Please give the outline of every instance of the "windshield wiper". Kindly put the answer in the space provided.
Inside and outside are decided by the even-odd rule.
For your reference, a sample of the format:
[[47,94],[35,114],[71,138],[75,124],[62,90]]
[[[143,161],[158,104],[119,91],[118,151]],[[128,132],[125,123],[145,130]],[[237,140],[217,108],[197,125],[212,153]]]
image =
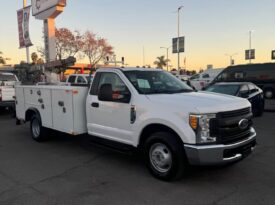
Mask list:
[[182,89],[173,91],[170,92],[176,93],[180,93],[193,92],[193,90],[189,89]]

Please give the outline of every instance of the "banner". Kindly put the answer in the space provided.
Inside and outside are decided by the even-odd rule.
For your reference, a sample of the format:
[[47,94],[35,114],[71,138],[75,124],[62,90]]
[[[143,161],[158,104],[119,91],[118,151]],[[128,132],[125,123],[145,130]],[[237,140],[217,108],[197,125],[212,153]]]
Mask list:
[[29,24],[30,10],[31,6],[24,8],[17,11],[18,24],[19,40],[19,44],[20,48],[22,48],[29,47],[33,45],[30,39],[29,32]]

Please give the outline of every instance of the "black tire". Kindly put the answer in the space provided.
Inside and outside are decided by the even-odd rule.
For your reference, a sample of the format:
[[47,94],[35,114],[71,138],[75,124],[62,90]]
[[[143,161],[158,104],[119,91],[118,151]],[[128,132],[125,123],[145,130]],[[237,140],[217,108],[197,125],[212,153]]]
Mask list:
[[146,162],[147,167],[153,176],[157,178],[165,181],[169,181],[181,178],[187,169],[188,165],[185,155],[182,142],[178,140],[176,136],[168,132],[160,132],[152,134],[145,142],[144,147],[144,155]]
[[42,126],[41,120],[39,116],[35,115],[33,116],[32,117],[30,123],[30,127],[31,135],[32,137],[35,141],[40,142],[44,141],[48,139],[47,133],[47,129],[43,127]]

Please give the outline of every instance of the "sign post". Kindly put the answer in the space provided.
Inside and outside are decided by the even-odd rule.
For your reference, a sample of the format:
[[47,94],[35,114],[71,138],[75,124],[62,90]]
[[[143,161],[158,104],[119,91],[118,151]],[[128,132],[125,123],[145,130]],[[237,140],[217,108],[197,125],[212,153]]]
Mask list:
[[56,60],[56,54],[55,23],[55,19],[58,15],[62,13],[66,4],[66,0],[32,0],[32,11],[33,17],[34,15],[36,19],[43,20],[44,25],[45,53],[46,58],[46,62],[48,62]]

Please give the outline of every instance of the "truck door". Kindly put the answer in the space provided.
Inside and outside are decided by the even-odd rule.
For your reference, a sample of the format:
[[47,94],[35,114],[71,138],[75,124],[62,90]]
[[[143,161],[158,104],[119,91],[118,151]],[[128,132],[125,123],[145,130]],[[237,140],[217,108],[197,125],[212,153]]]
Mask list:
[[[118,74],[111,72],[98,72],[93,82],[92,88],[89,95],[88,95],[86,104],[88,131],[89,134],[116,141],[128,144],[132,144],[132,125],[130,119],[131,104],[121,101],[116,97],[126,92],[130,92],[126,85],[119,76]],[[107,84],[111,85],[112,89],[112,94],[116,99],[108,101],[100,101],[98,98],[98,94],[101,86]]]

